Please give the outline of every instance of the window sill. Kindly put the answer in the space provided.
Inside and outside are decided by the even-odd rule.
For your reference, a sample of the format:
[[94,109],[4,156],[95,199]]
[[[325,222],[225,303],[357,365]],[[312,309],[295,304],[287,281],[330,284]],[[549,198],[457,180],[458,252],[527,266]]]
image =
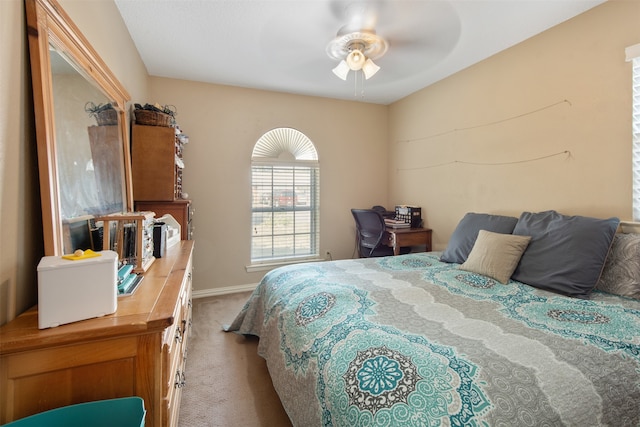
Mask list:
[[289,260],[276,262],[264,263],[258,263],[245,266],[246,272],[252,272],[267,271],[279,267],[294,264],[304,263],[311,262],[315,262],[328,261],[324,258],[316,257],[314,258],[308,258],[297,260]]

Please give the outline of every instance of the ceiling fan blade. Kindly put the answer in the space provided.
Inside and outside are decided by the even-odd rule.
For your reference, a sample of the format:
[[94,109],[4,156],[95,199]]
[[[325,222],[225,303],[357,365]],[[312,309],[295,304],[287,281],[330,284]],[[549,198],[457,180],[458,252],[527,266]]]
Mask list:
[[450,2],[442,1],[417,1],[395,0],[393,4],[388,6],[385,10],[385,14],[381,16],[376,29],[379,35],[388,39],[400,38],[411,39],[420,39],[428,37],[437,38],[442,34],[460,31],[460,19],[455,8]]
[[343,24],[338,31],[338,35],[365,30],[374,32],[378,23],[378,19],[383,15],[386,8],[386,0],[351,1],[339,0],[335,0],[330,3],[330,8],[337,21]]

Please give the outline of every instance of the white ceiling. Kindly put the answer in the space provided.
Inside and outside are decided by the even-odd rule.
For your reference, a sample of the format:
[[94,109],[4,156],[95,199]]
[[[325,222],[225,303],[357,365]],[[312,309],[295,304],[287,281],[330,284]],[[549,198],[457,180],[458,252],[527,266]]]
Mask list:
[[[316,0],[114,0],[150,75],[290,93],[383,104],[391,103],[606,1],[602,0],[372,0],[366,1]],[[331,71],[338,63],[327,56],[326,47],[342,26],[352,23],[359,18],[373,22],[378,35],[386,39],[390,45],[386,55],[375,61],[382,69],[362,86],[362,78],[354,79],[354,72],[350,72],[347,81],[340,80]]]

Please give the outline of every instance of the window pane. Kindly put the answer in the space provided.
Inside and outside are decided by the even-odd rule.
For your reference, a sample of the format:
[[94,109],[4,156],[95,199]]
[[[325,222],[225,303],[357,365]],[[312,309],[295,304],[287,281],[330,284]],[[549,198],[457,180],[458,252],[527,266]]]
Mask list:
[[316,256],[319,254],[318,238],[318,214],[319,210],[318,197],[318,166],[295,165],[259,164],[252,166],[252,261],[267,261],[271,259],[281,259]]

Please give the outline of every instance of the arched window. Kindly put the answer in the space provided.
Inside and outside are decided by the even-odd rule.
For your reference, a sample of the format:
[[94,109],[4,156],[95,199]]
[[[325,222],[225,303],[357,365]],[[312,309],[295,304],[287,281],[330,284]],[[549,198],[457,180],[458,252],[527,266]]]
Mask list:
[[317,152],[309,138],[297,130],[290,128],[276,128],[264,134],[256,143],[252,155],[252,207],[251,264],[299,261],[319,257],[319,166]]

